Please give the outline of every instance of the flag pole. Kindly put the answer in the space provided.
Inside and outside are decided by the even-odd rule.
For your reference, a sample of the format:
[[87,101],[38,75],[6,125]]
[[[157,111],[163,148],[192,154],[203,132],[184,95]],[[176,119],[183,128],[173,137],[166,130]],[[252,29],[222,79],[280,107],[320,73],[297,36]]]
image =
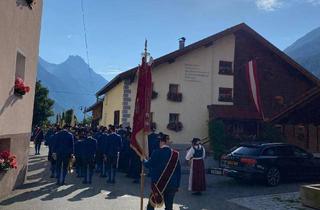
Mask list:
[[[145,180],[144,167],[143,161],[141,161],[141,169],[140,186],[140,194],[141,192],[140,199],[140,210],[143,210],[143,206],[144,190],[144,184]],[[144,122],[143,137],[143,149],[142,153],[143,159],[146,156],[145,151],[145,141],[146,143],[145,134],[145,123],[147,122]],[[147,61],[147,40],[145,40],[144,57],[145,61],[144,65],[146,65]]]

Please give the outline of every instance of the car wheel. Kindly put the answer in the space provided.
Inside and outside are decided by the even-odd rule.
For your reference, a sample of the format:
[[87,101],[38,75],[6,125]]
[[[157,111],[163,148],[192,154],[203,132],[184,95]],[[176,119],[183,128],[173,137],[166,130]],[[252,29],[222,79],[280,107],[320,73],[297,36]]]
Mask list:
[[266,180],[268,185],[271,186],[277,186],[280,182],[280,172],[278,168],[274,167],[273,167],[269,169],[266,175]]

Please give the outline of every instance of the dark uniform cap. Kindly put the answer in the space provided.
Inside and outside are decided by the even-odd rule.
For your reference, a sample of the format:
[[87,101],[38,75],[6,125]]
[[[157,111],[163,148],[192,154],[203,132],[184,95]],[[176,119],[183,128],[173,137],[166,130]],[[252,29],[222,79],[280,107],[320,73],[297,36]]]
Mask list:
[[202,141],[198,138],[193,138],[192,140],[192,144],[197,144],[195,143]]

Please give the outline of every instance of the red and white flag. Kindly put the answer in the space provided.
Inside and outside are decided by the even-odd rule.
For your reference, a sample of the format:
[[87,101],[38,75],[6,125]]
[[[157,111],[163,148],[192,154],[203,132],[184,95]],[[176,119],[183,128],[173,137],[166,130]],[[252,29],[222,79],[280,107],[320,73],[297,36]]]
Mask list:
[[247,63],[246,68],[246,73],[249,89],[250,93],[251,91],[251,96],[258,112],[259,113],[261,114],[262,118],[264,118],[261,102],[260,87],[258,77],[258,73],[256,60],[251,60]]
[[142,63],[138,69],[138,82],[136,99],[135,104],[135,108],[133,120],[133,128],[131,140],[130,145],[136,152],[140,157],[144,157],[148,156],[148,145],[146,140],[148,134],[150,130],[150,107],[151,101],[152,87],[151,64],[147,62],[147,53],[145,53],[142,59]]

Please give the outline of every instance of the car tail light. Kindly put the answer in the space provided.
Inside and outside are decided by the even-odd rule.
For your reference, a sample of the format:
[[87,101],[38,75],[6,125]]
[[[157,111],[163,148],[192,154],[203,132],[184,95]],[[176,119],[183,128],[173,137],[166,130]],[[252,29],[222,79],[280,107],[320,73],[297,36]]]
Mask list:
[[248,166],[255,166],[257,162],[257,160],[250,158],[242,158],[241,157],[240,162]]

